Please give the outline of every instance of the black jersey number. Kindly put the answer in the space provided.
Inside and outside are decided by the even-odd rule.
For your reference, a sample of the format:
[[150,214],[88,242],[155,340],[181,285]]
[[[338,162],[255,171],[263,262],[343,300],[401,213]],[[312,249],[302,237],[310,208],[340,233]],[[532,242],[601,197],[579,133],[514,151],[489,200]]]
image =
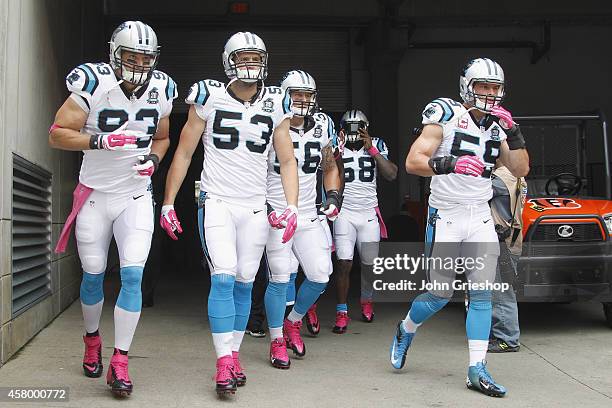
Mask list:
[[108,75],[112,72],[111,71],[107,66],[101,64],[96,67],[98,73],[102,75]]
[[321,161],[321,147],[320,143],[311,141],[304,144],[304,162],[302,167],[302,171],[307,174],[311,174],[316,172],[318,168]]
[[[219,111],[216,112],[213,124],[213,143],[217,149],[233,150],[239,145],[239,130],[235,127],[223,126],[222,121],[225,119],[242,120],[242,113],[237,112]],[[262,124],[266,125],[267,129],[262,130],[261,139],[263,140],[257,142],[247,141],[246,146],[249,151],[256,153],[264,153],[270,141],[273,131],[273,122],[271,117],[258,114],[251,118],[250,123],[255,125]]]
[[[462,132],[457,132],[456,131],[451,150],[451,154],[457,157],[467,155],[476,155],[474,150],[467,148],[462,148],[462,144],[478,146],[480,145],[480,138],[477,136],[466,134]],[[485,143],[485,150],[483,156],[483,160],[485,165],[485,169],[481,177],[490,178],[497,159],[500,154],[501,141],[489,140]]]
[[[110,133],[118,129],[122,126],[129,120],[129,116],[127,112],[123,110],[105,109],[98,114],[98,128],[104,133]],[[134,120],[139,121],[149,120],[151,125],[148,128],[146,133],[150,136],[154,135],[156,131],[159,118],[159,112],[154,109],[141,109],[135,115]]]
[[208,80],[207,83],[210,86],[218,88],[222,87],[223,85],[222,83],[215,80]]
[[[363,156],[358,159],[359,170],[358,175],[360,182],[373,182],[375,175],[375,165],[373,157],[367,157]],[[345,165],[352,162],[353,162],[355,158],[343,158],[344,168],[344,182],[351,182],[355,180],[355,174],[354,169]]]
[[[129,120],[129,116],[127,112],[123,110],[103,109],[98,116],[98,127],[102,133],[111,133],[121,127]],[[134,118],[135,121],[143,121],[147,120],[151,124],[147,129],[146,134],[151,137],[146,138],[142,138],[137,141],[137,147],[142,148],[149,146],[152,136],[156,133],[159,117],[159,112],[154,109],[141,109],[136,114]]]
[[160,80],[164,80],[166,79],[166,75],[163,73],[158,71],[154,71],[152,75],[155,79]]
[[[321,160],[321,148],[320,143],[311,141],[304,144],[304,162],[302,166],[302,171],[306,174],[311,174],[316,172],[319,167]],[[275,157],[274,170],[277,174],[280,174],[280,165],[277,157]],[[299,149],[299,142],[293,142],[293,146],[294,150]],[[296,162],[300,163],[299,162],[296,156]]]

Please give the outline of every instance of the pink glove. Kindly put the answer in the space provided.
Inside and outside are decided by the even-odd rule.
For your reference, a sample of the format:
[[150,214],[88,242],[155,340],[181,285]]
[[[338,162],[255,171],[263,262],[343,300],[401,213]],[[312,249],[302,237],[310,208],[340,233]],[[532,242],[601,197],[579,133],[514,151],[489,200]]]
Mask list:
[[139,164],[134,165],[133,168],[137,173],[134,177],[138,179],[145,179],[151,177],[158,167],[159,163],[159,157],[155,154],[151,154],[146,156],[138,156]]
[[491,110],[491,114],[495,115],[500,119],[499,123],[501,127],[507,130],[511,128],[515,123],[513,120],[511,113],[499,105],[495,105]]
[[283,228],[279,225],[278,218],[278,213],[275,211],[271,211],[268,215],[268,219],[269,223],[273,228],[279,229]]
[[296,207],[292,205],[288,205],[280,216],[276,217],[275,212],[272,212],[268,217],[270,223],[273,227],[278,228],[284,228],[285,230],[282,239],[282,243],[288,242],[293,236],[297,228],[297,220],[298,212]]
[[98,143],[99,149],[112,150],[122,150],[137,149],[136,141],[137,143],[137,137],[132,135],[123,134],[122,132],[117,134],[99,135]]
[[110,134],[98,135],[92,135],[90,139],[90,149],[95,150],[95,149],[114,150],[125,150],[136,149],[138,148],[137,143],[138,138],[145,135],[143,132],[130,130],[125,130],[129,122],[125,122],[122,126]]
[[326,201],[322,211],[327,217],[331,222],[335,221],[339,213],[341,208],[342,198],[340,194],[337,190],[331,190],[326,192],[327,198],[326,196]]
[[321,211],[326,215],[326,217],[332,222],[336,220],[339,213],[339,209],[333,204],[331,204],[326,208]]
[[178,219],[173,205],[164,205],[161,212],[160,223],[162,227],[166,232],[170,238],[174,240],[178,240],[178,238],[174,232],[182,233],[183,231],[180,223]]
[[457,158],[454,169],[454,173],[468,175],[477,177],[481,176],[484,170],[484,164],[478,157],[469,155],[465,155]]

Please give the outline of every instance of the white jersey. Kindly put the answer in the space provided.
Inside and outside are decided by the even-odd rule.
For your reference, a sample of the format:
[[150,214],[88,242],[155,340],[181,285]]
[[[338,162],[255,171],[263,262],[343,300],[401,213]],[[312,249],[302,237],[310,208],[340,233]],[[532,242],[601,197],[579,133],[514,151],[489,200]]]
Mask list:
[[265,87],[259,90],[258,94],[249,102],[240,101],[224,83],[209,79],[194,83],[185,102],[194,105],[196,114],[207,123],[202,138],[204,149],[204,159],[201,177],[201,190],[212,196],[218,197],[232,203],[250,206],[263,206],[265,202],[268,153],[272,144],[272,136],[275,129],[283,120],[292,116],[289,96],[280,87]]
[[159,120],[170,115],[173,101],[177,96],[176,85],[172,79],[161,71],[154,71],[150,81],[132,95],[127,95],[121,86],[110,65],[106,63],[85,63],[72,70],[66,78],[66,84],[72,98],[88,115],[87,119],[82,131],[91,135],[110,134],[128,122],[126,130],[139,131],[143,134],[137,141],[138,149],[122,151],[96,150],[85,150],[80,172],[79,181],[83,184],[96,190],[109,193],[129,194],[146,190],[150,183],[148,179],[134,179],[136,172],[132,167],[139,162],[137,157],[149,154],[153,136],[156,132]]
[[501,142],[506,139],[506,134],[499,124],[493,121],[490,115],[485,116],[482,124],[476,123],[470,112],[460,103],[448,98],[439,98],[428,104],[423,113],[423,125],[436,124],[441,126],[443,130],[443,141],[432,157],[474,155],[481,159],[485,166],[482,176],[478,177],[454,173],[443,175],[434,175],[430,184],[431,192],[429,203],[433,208],[449,208],[453,203],[466,204],[477,204],[489,201],[492,197],[491,173],[500,154]]
[[[337,139],[333,122],[329,116],[323,113],[317,113],[310,117],[305,117],[304,129],[290,128],[290,134],[293,144],[298,169],[299,185],[299,196],[298,211],[300,215],[316,216],[317,180],[317,174],[322,158],[322,149],[331,142],[332,149],[337,146]],[[271,149],[268,162],[267,197],[267,201],[276,211],[281,211],[287,206],[280,175],[280,166],[275,151]]]
[[[342,207],[352,210],[365,210],[374,208],[378,206],[377,193],[377,171],[375,159],[362,147],[358,150],[351,150],[346,144],[342,156],[344,167],[344,181],[345,185],[344,190]],[[372,137],[372,146],[376,147],[384,158],[388,160],[388,148],[382,138]]]

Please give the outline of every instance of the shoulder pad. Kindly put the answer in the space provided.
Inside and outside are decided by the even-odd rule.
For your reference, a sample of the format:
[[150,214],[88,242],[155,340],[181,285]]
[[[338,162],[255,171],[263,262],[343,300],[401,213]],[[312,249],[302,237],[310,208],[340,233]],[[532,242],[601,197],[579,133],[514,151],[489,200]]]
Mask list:
[[386,144],[382,138],[376,137],[372,137],[372,145],[376,147],[382,155],[386,158],[388,155],[388,148]]
[[266,86],[265,88],[266,94],[273,95],[277,95],[281,96],[285,93],[284,92],[281,87],[275,86]]
[[313,115],[315,122],[321,123],[327,130],[328,136],[333,146],[336,146],[338,143],[337,136],[335,128],[334,123],[330,116],[323,112],[318,112]]
[[189,104],[204,105],[208,100],[211,94],[225,89],[225,84],[215,80],[210,79],[206,79],[195,83],[192,85],[185,100],[186,103]]
[[428,104],[422,114],[422,124],[443,124],[448,123],[462,106],[461,104],[449,98],[437,98]]
[[109,66],[102,64],[96,64],[86,63],[78,66],[71,71],[66,78],[66,84],[69,91],[82,95],[84,94],[93,95],[99,85],[98,70],[99,69],[106,74],[110,74],[112,71]]
[[159,81],[159,87],[165,89],[166,100],[171,100],[175,99],[178,95],[177,86],[173,79],[168,75],[161,71],[155,70],[152,74],[152,80]]
[[313,114],[313,118],[317,121],[330,124],[333,126],[334,124],[334,122],[332,118],[327,114],[323,112],[318,112]]
[[290,113],[290,109],[291,101],[290,97],[289,92],[283,91],[281,87],[275,86],[266,86],[265,89],[264,97],[268,97],[277,98],[282,101],[283,110],[283,114]]

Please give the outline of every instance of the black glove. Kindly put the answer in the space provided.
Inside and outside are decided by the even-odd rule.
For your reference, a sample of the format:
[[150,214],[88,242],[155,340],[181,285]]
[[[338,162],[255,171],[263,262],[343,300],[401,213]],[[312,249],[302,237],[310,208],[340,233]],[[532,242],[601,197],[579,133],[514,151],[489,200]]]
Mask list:
[[430,167],[436,175],[449,174],[454,172],[455,166],[457,161],[457,157],[447,156],[442,157],[430,158],[428,162]]
[[514,124],[509,130],[506,130],[507,138],[506,140],[510,150],[514,150],[523,149],[526,147],[524,138],[520,129],[518,125]]
[[337,217],[341,209],[342,201],[342,197],[337,190],[330,190],[326,192],[326,199],[325,204],[322,211],[327,217],[330,221],[334,221]]

